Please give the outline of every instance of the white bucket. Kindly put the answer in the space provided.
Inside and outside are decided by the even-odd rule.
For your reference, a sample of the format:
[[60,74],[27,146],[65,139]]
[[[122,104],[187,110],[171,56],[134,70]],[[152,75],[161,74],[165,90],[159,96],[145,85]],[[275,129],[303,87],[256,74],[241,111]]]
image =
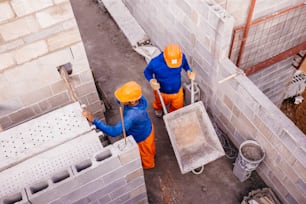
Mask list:
[[239,154],[237,158],[236,157],[235,165],[237,165],[237,164],[243,169],[247,171],[252,171],[256,169],[265,156],[265,152],[263,148],[256,142],[252,140],[246,140],[248,141],[244,141],[240,146],[239,150]]

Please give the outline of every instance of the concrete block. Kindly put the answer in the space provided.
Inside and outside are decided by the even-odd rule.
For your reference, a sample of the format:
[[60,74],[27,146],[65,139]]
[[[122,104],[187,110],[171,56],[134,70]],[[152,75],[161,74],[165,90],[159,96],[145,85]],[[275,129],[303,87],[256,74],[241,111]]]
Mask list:
[[80,43],[78,43],[74,45],[71,46],[71,51],[73,55],[75,60],[77,61],[85,59],[87,59],[87,57],[84,45],[81,41]]
[[[35,16],[26,16],[15,21],[0,25],[0,32],[2,36],[5,41],[9,41],[26,35],[32,33],[36,32],[39,30],[39,26],[38,23],[34,17]],[[18,30],[15,29],[18,28]]]
[[136,170],[133,172],[127,175],[126,174],[126,179],[128,183],[133,180],[139,177],[143,177],[144,175],[143,169],[140,169]]
[[93,201],[101,199],[105,196],[106,193],[111,192],[115,189],[122,185],[126,184],[125,183],[124,179],[121,178],[116,180],[114,178],[113,182],[108,185],[105,185],[105,184],[101,178],[98,178],[98,179],[91,181],[87,184],[82,186],[80,185],[78,189],[76,189],[72,192],[71,193],[64,196],[59,199],[62,203],[72,203],[86,197],[88,200]]
[[188,16],[191,20],[192,16],[192,9],[188,2],[189,1],[182,0],[184,1],[179,0],[175,0],[175,3],[173,3],[174,6],[178,6],[183,12],[183,14],[184,12],[187,18]]
[[0,23],[6,22],[8,20],[14,17],[15,14],[14,13],[12,10],[8,1],[4,2],[1,2],[0,5]]
[[12,6],[14,10],[18,17],[26,15],[37,11],[53,5],[52,0],[30,0],[32,1],[24,0],[12,0],[11,3]]
[[62,26],[64,30],[68,30],[74,28],[78,28],[78,26],[75,18],[68,20],[62,23]]
[[140,194],[134,197],[133,197],[126,202],[124,203],[127,204],[147,204],[148,202],[147,196],[146,192],[144,192]]
[[1,71],[11,66],[15,65],[15,61],[12,55],[12,53],[3,53],[5,54],[1,54],[0,57],[0,71]]
[[94,82],[93,74],[91,70],[89,69],[84,71],[83,71],[79,73],[80,82],[84,83],[89,82]]
[[94,92],[95,93],[89,93],[89,94],[85,96],[88,102],[88,104],[93,104],[97,102],[101,102],[100,101],[98,94]]
[[[8,128],[13,125],[13,123],[10,118],[9,116],[3,116],[5,117],[0,117],[0,120],[1,128],[4,130]],[[1,130],[0,132],[2,132]]]
[[67,91],[67,88],[65,83],[64,80],[60,80],[51,84],[49,84],[50,87],[52,91],[52,93],[56,95],[56,94],[61,93]]
[[299,202],[289,193],[285,196],[286,202],[287,202],[291,204],[299,204]]
[[66,47],[70,45],[81,41],[81,38],[78,28],[62,32],[53,36],[48,38],[47,41],[49,51],[53,51],[61,48]]
[[11,121],[15,124],[18,124],[24,121],[34,117],[35,115],[35,114],[31,108],[25,108],[23,109],[22,109],[18,111],[13,113],[9,116]]
[[46,42],[44,41],[38,41],[31,44],[26,45],[20,48],[13,52],[14,59],[15,59],[17,64],[21,64],[36,58],[45,54],[48,52],[48,48]]
[[[136,179],[125,185],[121,186],[118,188],[114,189],[114,191],[110,193],[110,195],[111,199],[115,200],[116,199],[127,192],[129,192],[133,191],[139,187],[139,186],[143,187],[144,186],[144,192],[145,190],[145,186],[142,184],[144,184],[144,178],[142,177],[140,177]],[[134,197],[137,195],[134,195],[130,197]]]
[[26,43],[31,43],[35,41],[44,39],[48,37],[57,33],[59,33],[63,31],[63,26],[60,24],[56,24],[58,25],[55,25],[39,31],[35,33],[33,33],[29,35],[24,37],[23,39],[25,42]]
[[69,168],[68,168],[64,170],[56,173],[50,176],[47,183],[49,185],[45,189],[41,188],[41,190],[37,189],[36,191],[33,191],[33,185],[26,188],[27,194],[31,203],[33,204],[48,203],[66,194],[67,190],[69,189],[73,189],[78,187],[78,183],[74,180],[72,172]]
[[62,93],[54,95],[48,99],[49,104],[53,107],[57,107],[61,106],[66,105],[74,100],[72,98],[71,99],[67,92],[63,92],[65,93]]
[[144,31],[138,24],[127,8],[123,3],[122,1],[110,0],[102,0],[103,4],[105,7],[109,12],[116,22],[127,38],[132,46],[137,46],[137,42],[142,42],[148,39]]
[[21,189],[20,192],[17,192],[13,194],[8,195],[1,197],[0,198],[0,204],[30,204],[30,203],[27,198],[26,191],[23,189]]
[[306,182],[300,179],[298,179],[296,183],[296,184],[298,188],[304,196],[306,199]]
[[[57,82],[61,78],[56,69],[56,67],[73,61],[73,58],[69,48],[68,48],[61,50],[50,53],[39,58],[38,61],[39,65],[42,66],[48,70],[55,70],[54,71],[54,75],[58,76],[57,77]],[[51,73],[50,71],[48,72]]]
[[58,23],[62,22],[71,18],[74,18],[74,15],[70,4],[69,2],[64,4],[59,4],[57,5],[44,10],[36,13],[36,17],[38,21],[40,26],[43,28],[45,28]]
[[112,192],[118,189],[122,186],[126,185],[125,181],[121,178],[117,180],[116,180],[103,188],[96,190],[96,189],[92,191],[93,193],[89,195],[88,194],[88,199],[92,201],[100,200],[103,199],[107,199],[107,200],[111,197],[107,196],[108,197],[104,198],[104,195]]
[[75,87],[75,89],[77,96],[81,97],[82,96],[87,95],[87,94],[92,92],[96,92],[96,87],[93,81],[90,82],[82,84],[79,86]]
[[105,195],[105,196],[99,199],[99,203],[97,204],[103,204],[107,203],[112,199],[108,196],[110,195]]
[[[23,96],[22,94],[20,97],[21,102],[26,106],[30,105],[38,101],[40,101],[44,99],[48,98],[53,95],[52,94],[51,89],[47,86],[43,86],[45,87],[39,87],[39,89],[33,91],[27,92],[25,92]],[[31,88],[30,91],[32,88],[31,86]]]
[[78,180],[81,186],[82,185],[83,185],[90,181],[100,177],[121,167],[120,161],[119,160],[115,153],[109,148],[111,147],[106,147],[106,148],[95,156],[95,161],[90,161],[93,162],[91,166],[87,165],[87,169],[81,166],[74,165],[72,168],[74,174],[78,176]]
[[10,51],[14,49],[23,45],[24,43],[24,41],[20,39],[16,39],[18,40],[11,41],[7,43],[0,45],[0,53],[7,51]]
[[127,193],[118,198],[114,200],[113,200],[107,204],[116,204],[123,203],[129,199],[130,199],[130,197],[129,193]]
[[65,2],[69,2],[69,0],[53,0],[55,4],[60,4]]

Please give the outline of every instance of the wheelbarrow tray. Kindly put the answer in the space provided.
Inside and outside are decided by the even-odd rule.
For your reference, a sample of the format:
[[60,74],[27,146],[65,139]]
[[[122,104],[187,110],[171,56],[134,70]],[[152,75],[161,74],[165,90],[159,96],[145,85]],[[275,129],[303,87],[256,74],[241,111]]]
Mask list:
[[202,101],[199,101],[167,114],[163,117],[170,140],[173,148],[182,174],[187,173],[206,164],[215,160],[225,155],[223,148],[215,131],[209,118]]

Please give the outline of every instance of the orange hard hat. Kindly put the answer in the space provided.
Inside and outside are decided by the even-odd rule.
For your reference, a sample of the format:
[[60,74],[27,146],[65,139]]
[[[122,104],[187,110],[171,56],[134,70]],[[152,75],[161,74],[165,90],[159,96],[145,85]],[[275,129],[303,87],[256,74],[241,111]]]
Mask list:
[[169,44],[165,47],[164,52],[164,58],[168,67],[173,68],[178,68],[182,63],[182,51],[179,45],[177,44]]
[[114,92],[115,97],[122,103],[130,102],[131,101],[135,101],[141,98],[142,94],[141,86],[137,83],[135,81],[131,81],[124,84]]

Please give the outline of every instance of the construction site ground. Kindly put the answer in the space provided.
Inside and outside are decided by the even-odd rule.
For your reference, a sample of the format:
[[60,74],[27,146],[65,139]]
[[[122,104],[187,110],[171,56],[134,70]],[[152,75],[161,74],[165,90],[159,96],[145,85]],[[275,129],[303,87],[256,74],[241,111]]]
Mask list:
[[293,98],[286,99],[282,104],[281,109],[287,116],[288,118],[292,120],[301,131],[306,135],[306,88],[303,93],[301,95],[304,99],[301,103],[297,104],[293,103],[295,102],[295,99]]
[[[154,204],[166,203],[169,204],[200,204],[204,203],[213,204],[239,204],[249,192],[256,189],[260,189],[267,186],[254,171],[249,179],[241,183],[233,173],[233,165],[235,158],[222,157],[206,165],[203,173],[199,175],[191,173],[181,174],[174,152],[172,148],[166,128],[163,120],[155,117],[152,107],[149,106],[148,111],[155,127],[156,144],[157,148],[156,161],[156,168],[149,170],[144,170],[145,179],[149,203]],[[125,82],[132,80],[136,81],[142,85],[143,93],[151,105],[153,98],[153,94],[148,82],[144,78],[143,72],[146,62],[143,57],[136,53],[132,48],[128,41],[108,13],[104,8],[99,8],[95,0],[71,0],[72,5],[86,50],[90,66],[94,74],[96,81],[100,83],[105,95],[112,108],[105,112],[105,117],[108,124],[114,124],[120,119],[119,108],[116,104],[113,94],[114,90]]]

